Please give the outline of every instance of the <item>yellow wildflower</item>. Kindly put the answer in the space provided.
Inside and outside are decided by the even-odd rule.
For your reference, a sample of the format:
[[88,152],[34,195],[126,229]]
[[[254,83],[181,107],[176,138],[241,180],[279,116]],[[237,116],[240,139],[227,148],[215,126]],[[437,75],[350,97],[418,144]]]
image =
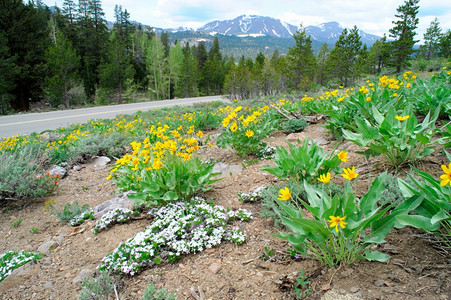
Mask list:
[[253,136],[254,134],[254,132],[252,130],[248,129],[245,133],[245,135],[249,138]]
[[402,122],[410,118],[410,116],[408,115],[404,116],[400,116],[396,115],[395,118],[401,122]]
[[331,179],[331,175],[329,171],[326,175],[324,174],[320,175],[319,179],[318,177],[317,180],[326,184],[328,184],[329,183]]
[[366,101],[368,102],[371,101],[371,97],[366,97],[365,100]]
[[196,134],[197,136],[201,138],[203,135],[203,133],[200,129]]
[[289,187],[285,187],[285,188],[279,190],[278,200],[285,201],[290,199],[291,197],[291,191],[287,188]]
[[238,128],[237,124],[235,121],[230,127],[230,131],[233,132],[235,132]]
[[352,168],[343,168],[343,170],[344,174],[340,174],[346,179],[351,180],[358,177],[359,174],[355,172],[355,166],[352,166]]
[[346,162],[349,158],[347,152],[343,151],[341,151],[341,152],[337,154],[338,158],[343,162]]
[[340,227],[344,229],[347,224],[347,222],[344,222],[345,216],[341,217],[337,216],[329,216],[330,220],[327,221],[330,222],[330,226],[331,228],[335,227],[336,232],[339,232],[338,227],[340,224]]
[[442,179],[440,183],[441,186],[444,186],[448,184],[449,183],[451,187],[451,162],[447,168],[446,165],[441,165],[441,167],[443,171],[445,174],[441,175],[440,178]]

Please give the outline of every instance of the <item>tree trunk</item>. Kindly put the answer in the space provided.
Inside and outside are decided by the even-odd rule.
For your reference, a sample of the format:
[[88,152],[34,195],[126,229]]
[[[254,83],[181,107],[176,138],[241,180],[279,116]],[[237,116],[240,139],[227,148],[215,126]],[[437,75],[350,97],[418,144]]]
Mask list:
[[119,82],[118,87],[118,92],[119,96],[118,100],[118,104],[122,104],[122,82]]

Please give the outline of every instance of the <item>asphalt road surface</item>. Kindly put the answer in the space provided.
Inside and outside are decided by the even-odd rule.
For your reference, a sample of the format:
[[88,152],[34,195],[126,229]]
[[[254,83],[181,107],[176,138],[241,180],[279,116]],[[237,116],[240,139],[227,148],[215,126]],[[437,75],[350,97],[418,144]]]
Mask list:
[[96,107],[68,110],[37,113],[29,113],[5,116],[0,117],[0,138],[10,137],[17,134],[26,135],[35,132],[39,133],[45,130],[51,130],[77,123],[85,123],[90,119],[107,119],[114,118],[120,114],[132,114],[138,111],[146,111],[165,107],[176,106],[188,106],[196,103],[218,101],[229,101],[221,96],[209,96],[205,97],[187,98],[126,104],[118,105]]

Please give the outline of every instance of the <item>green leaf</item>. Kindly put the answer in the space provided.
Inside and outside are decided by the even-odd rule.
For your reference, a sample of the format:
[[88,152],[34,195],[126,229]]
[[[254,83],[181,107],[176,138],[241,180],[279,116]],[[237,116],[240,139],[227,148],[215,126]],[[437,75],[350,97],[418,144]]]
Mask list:
[[168,191],[163,195],[162,199],[166,201],[171,201],[180,200],[178,195],[176,195],[178,194],[172,191]]
[[432,224],[431,222],[431,218],[426,217],[418,215],[398,215],[400,216],[396,216],[396,220],[401,224],[406,226],[410,226],[424,230],[428,232],[437,231],[440,227],[440,223],[436,223]]
[[366,251],[364,256],[367,260],[372,261],[387,262],[390,258],[390,256],[384,253],[382,253],[378,251]]

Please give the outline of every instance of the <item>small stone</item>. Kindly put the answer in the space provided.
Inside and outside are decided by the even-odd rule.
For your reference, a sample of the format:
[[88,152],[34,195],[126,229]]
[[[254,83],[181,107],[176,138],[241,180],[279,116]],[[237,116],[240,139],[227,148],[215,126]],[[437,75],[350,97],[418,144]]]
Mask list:
[[55,166],[48,172],[51,176],[55,176],[57,175],[61,178],[62,178],[67,174],[67,170],[64,168],[59,166]]
[[83,280],[83,278],[87,277],[89,278],[93,278],[94,276],[94,271],[90,269],[82,269],[79,274],[73,279],[72,284],[77,286],[81,286],[81,284]]
[[50,266],[52,262],[51,261],[50,259],[47,259],[42,261],[42,265],[46,266]]
[[93,163],[95,167],[105,167],[111,160],[111,159],[105,156],[101,156],[94,159]]
[[351,293],[357,293],[359,290],[359,288],[357,287],[351,287],[350,290]]
[[58,247],[58,243],[56,241],[52,240],[48,240],[44,242],[38,247],[37,252],[47,255],[51,253]]
[[215,262],[211,264],[208,269],[214,274],[216,274],[220,271],[222,267],[221,264]]
[[44,284],[44,288],[48,289],[53,287],[53,283],[50,281],[49,281]]
[[299,133],[292,133],[287,136],[287,140],[292,143],[298,142],[302,143],[306,136],[307,135],[303,132]]
[[382,287],[385,283],[385,281],[383,280],[378,280],[374,282],[374,285],[378,287]]
[[73,168],[73,170],[77,171],[81,171],[83,168],[83,167],[79,165],[75,165]]
[[63,242],[65,238],[63,235],[59,235],[55,237],[52,239],[58,243],[58,245],[61,245]]

